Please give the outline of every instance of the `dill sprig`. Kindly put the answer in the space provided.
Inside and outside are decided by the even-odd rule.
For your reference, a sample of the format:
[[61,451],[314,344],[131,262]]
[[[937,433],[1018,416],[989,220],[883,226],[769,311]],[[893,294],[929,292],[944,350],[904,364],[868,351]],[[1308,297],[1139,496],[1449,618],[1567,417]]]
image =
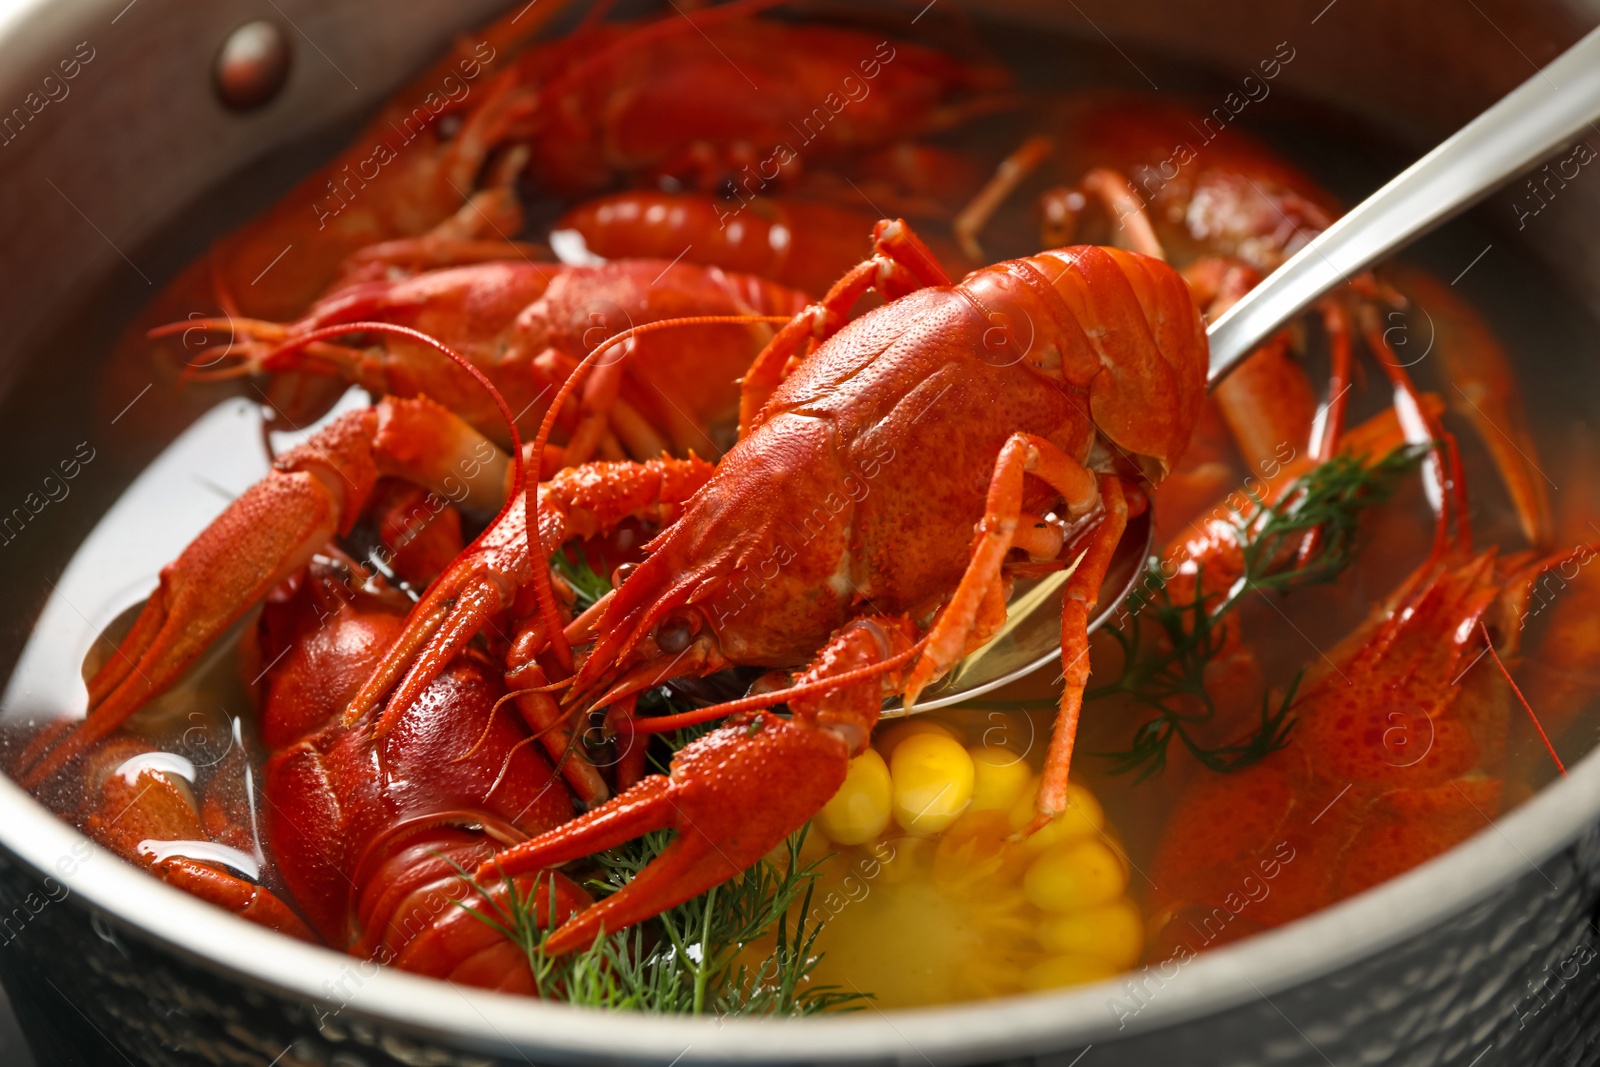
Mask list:
[[[1163,772],[1170,743],[1176,737],[1203,767],[1222,774],[1254,764],[1287,743],[1294,721],[1289,717],[1303,672],[1296,676],[1276,703],[1265,693],[1256,730],[1242,742],[1207,747],[1190,730],[1213,720],[1217,709],[1204,683],[1205,668],[1227,640],[1222,622],[1251,591],[1282,593],[1335,579],[1354,561],[1360,512],[1389,498],[1399,478],[1427,453],[1431,445],[1398,447],[1374,464],[1361,457],[1339,455],[1303,474],[1274,505],[1252,495],[1250,508],[1229,510],[1242,555],[1243,575],[1221,594],[1205,595],[1202,572],[1194,575],[1195,598],[1182,604],[1173,601],[1158,559],[1151,558],[1142,587],[1129,597],[1124,623],[1108,631],[1123,649],[1123,672],[1114,682],[1087,690],[1086,700],[1122,693],[1157,713],[1137,728],[1128,750],[1096,754],[1110,760],[1113,773],[1137,772],[1136,783]],[[1312,530],[1318,531],[1314,549],[1302,559],[1301,547]],[[1161,638],[1150,642],[1146,630],[1153,626]]]
[[581,545],[574,544],[564,549],[559,549],[551,555],[549,560],[551,568],[564,579],[576,594],[575,611],[580,614],[613,589],[608,578],[594,571]]
[[[632,928],[598,937],[589,948],[554,957],[545,951],[546,941],[559,922],[550,893],[551,913],[538,915],[534,893],[524,893],[508,878],[504,903],[475,883],[471,883],[488,908],[462,907],[526,951],[540,996],[583,1006],[669,1014],[766,1015],[802,1016],[857,1007],[867,998],[834,987],[812,985],[808,980],[820,958],[814,946],[822,924],[809,918],[818,865],[801,865],[798,851],[806,830],[800,830],[780,848],[786,860],[764,859],[738,877]],[[659,830],[597,857],[600,872],[586,884],[598,899],[618,891],[667,848],[673,834]],[[752,965],[745,947],[769,941],[772,949]]]

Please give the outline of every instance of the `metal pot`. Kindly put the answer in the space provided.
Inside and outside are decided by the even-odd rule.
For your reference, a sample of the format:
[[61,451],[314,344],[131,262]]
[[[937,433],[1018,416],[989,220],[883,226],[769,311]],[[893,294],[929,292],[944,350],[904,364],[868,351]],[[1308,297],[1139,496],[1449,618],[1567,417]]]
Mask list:
[[[1151,1063],[1579,1063],[1600,1059],[1600,997],[1592,973],[1600,883],[1600,757],[1590,755],[1561,780],[1448,854],[1324,913],[1188,962],[1062,993],[933,1010],[776,1022],[605,1015],[444,985],[292,942],[225,915],[105,854],[6,779],[0,782],[0,975],[44,1063],[464,1064],[497,1063]],[[30,418],[0,422],[7,463],[0,482],[0,509],[22,500],[81,435],[104,457],[74,488],[76,503],[52,503],[16,535],[0,521],[0,661],[9,671],[48,591],[38,577],[56,574],[100,512],[182,420],[165,408],[136,433],[117,425],[136,403],[161,404],[128,380],[117,404],[83,399],[117,328],[163,276],[284,188],[348,132],[307,140],[331,122],[364,114],[456,30],[485,20],[499,0],[396,6],[365,0],[241,0],[224,6],[165,0],[15,0],[0,7],[0,371],[7,410]],[[1009,0],[973,8],[986,19],[1047,23],[1135,58],[1162,51],[1241,73],[1287,39],[1302,58],[1284,71],[1282,86],[1370,122],[1414,147],[1436,140],[1526,77],[1600,17],[1600,7],[1575,0],[1244,1],[1199,5],[1176,0]],[[219,105],[211,71],[222,40],[255,17],[277,22],[297,54],[285,90],[271,105],[241,113]],[[1594,249],[1600,182],[1565,188],[1528,251],[1600,310],[1600,253]],[[1515,217],[1503,202],[1480,213],[1511,242]]]

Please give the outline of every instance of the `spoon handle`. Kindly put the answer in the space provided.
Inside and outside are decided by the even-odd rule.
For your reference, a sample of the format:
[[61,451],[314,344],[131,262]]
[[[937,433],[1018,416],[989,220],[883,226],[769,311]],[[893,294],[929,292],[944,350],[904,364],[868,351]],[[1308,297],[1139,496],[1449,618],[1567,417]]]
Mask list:
[[1468,206],[1558,148],[1600,117],[1600,29],[1596,29],[1535,75],[1373,194],[1299,251],[1211,325],[1208,384],[1214,386],[1265,339],[1318,298]]

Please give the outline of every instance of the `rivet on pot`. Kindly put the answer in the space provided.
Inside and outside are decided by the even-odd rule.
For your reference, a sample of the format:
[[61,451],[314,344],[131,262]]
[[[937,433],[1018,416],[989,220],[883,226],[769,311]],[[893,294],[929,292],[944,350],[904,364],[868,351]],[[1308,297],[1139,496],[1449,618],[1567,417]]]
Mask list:
[[257,19],[239,26],[227,36],[217,54],[214,67],[214,82],[219,99],[230,109],[244,111],[262,106],[275,97],[286,82],[291,60],[291,48],[284,32],[276,23]]

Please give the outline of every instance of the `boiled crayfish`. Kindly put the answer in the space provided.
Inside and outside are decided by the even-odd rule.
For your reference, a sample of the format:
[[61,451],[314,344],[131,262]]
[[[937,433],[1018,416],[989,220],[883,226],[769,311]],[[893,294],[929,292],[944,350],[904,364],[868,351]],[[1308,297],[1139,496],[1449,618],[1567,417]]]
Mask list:
[[511,443],[501,413],[469,371],[408,336],[380,333],[358,346],[348,336],[301,345],[288,344],[317,331],[371,320],[416,329],[460,352],[495,385],[522,427],[538,427],[560,386],[597,343],[631,325],[691,317],[751,316],[755,320],[740,328],[689,324],[611,348],[597,371],[589,376],[579,402],[558,409],[559,448],[554,467],[591,459],[651,458],[667,451],[716,455],[723,428],[731,429],[737,415],[734,383],[772,335],[760,316],[786,318],[806,306],[805,295],[754,276],[664,261],[638,259],[587,267],[511,260],[435,269],[388,279],[361,281],[333,290],[294,323],[280,324],[233,318],[183,320],[153,331],[154,336],[216,331],[228,335],[228,346],[195,376],[224,377],[261,372],[330,376],[342,389],[354,382],[376,396],[426,396],[444,405],[504,447]]
[[[800,304],[784,288],[694,267],[701,265],[820,285],[866,253],[873,215],[861,208],[851,179],[825,177],[841,167],[886,202],[867,174],[970,173],[970,165],[903,140],[1001,104],[1010,79],[1002,69],[857,31],[755,18],[776,0],[744,0],[684,16],[610,25],[601,4],[570,36],[534,45],[528,41],[563,5],[518,12],[459,42],[449,56],[394,99],[352,146],[261,217],[224,240],[158,297],[125,340],[111,379],[148,374],[148,336],[182,338],[164,350],[186,378],[228,377],[270,368],[267,399],[286,425],[298,427],[326,413],[352,378],[404,396],[424,391],[505,445],[502,427],[458,369],[443,361],[419,361],[400,344],[371,349],[324,343],[264,369],[255,357],[316,322],[375,318],[416,325],[474,357],[531,425],[566,372],[597,340],[626,327],[666,317],[730,313],[791,315]],[[746,346],[727,329],[710,338],[689,329],[639,339],[643,350],[619,349],[585,386],[581,413],[564,412],[556,440],[572,448],[571,460],[654,456],[664,440],[677,455],[719,453],[731,439],[718,430],[740,373],[766,338],[754,324]],[[624,192],[632,217],[580,208],[568,218],[619,263],[570,269],[537,262],[547,250],[512,238],[523,229],[522,190],[570,198],[642,181],[684,187],[674,212]],[[218,372],[216,348],[196,359],[199,334],[210,327],[227,334],[236,364]],[[710,210],[712,188],[736,189],[735,209]],[[746,93],[744,68],[764,71],[768,92]],[[811,199],[790,204],[773,198],[803,184]],[[482,272],[434,278],[428,271],[475,267]],[[767,256],[753,256],[744,232],[765,242]],[[760,225],[774,208],[794,225]]]
[[[1063,527],[1088,519],[1063,607],[1063,662],[1067,683],[1039,804],[1042,817],[1061,811],[1086,663],[1086,617],[1139,486],[1160,477],[1181,451],[1203,388],[1205,346],[1197,312],[1177,273],[1144,256],[1086,247],[1059,250],[977,271],[953,287],[904,223],[882,222],[875,231],[876,253],[781,331],[744,379],[742,439],[611,596],[569,627],[548,597],[546,568],[526,555],[526,539],[497,531],[434,584],[399,641],[350,708],[363,716],[388,696],[382,731],[494,616],[517,608],[520,588],[532,586],[540,603],[527,631],[557,663],[575,663],[560,698],[568,710],[622,706],[625,733],[657,732],[736,713],[739,717],[678,754],[671,777],[647,777],[607,804],[479,869],[488,878],[560,864],[663,826],[678,831],[673,846],[625,888],[567,924],[548,942],[552,952],[569,950],[704,891],[752,863],[807,820],[840,786],[849,757],[864,748],[885,694],[915,694],[1002,623],[1010,553],[1051,561],[1062,551]],[[654,721],[632,716],[638,694],[676,677],[705,675],[735,664],[796,670],[766,694]],[[893,302],[845,326],[842,317],[862,293],[876,286]],[[792,719],[754,711],[786,700]],[[586,647],[570,659],[568,631]]]
[[[820,172],[993,107],[1009,87],[1009,75],[997,66],[967,63],[917,45],[842,28],[774,22],[753,17],[782,0],[741,0],[713,9],[619,24],[603,22],[609,4],[601,4],[567,37],[530,44],[562,9],[561,1],[514,12],[457,42],[450,53],[394,97],[345,151],[295,188],[267,213],[224,240],[156,299],[145,323],[157,326],[209,305],[234,316],[291,322],[350,270],[350,256],[365,270],[394,263],[443,266],[494,258],[519,258],[522,250],[507,239],[521,227],[515,187],[522,181],[544,195],[592,195],[618,185],[667,183],[708,193],[731,183],[746,197],[789,189],[807,173]],[[751,92],[746,70],[763,72],[766,92]]]
[[[1402,370],[1394,366],[1398,409],[1344,436],[1340,448],[1363,463],[1376,461],[1411,435],[1434,442],[1430,497],[1437,501],[1438,524],[1430,556],[1351,634],[1313,666],[1293,702],[1296,721],[1292,742],[1229,774],[1196,776],[1181,793],[1161,837],[1151,874],[1153,955],[1181,957],[1302,916],[1389,879],[1483,830],[1500,811],[1514,685],[1500,658],[1516,655],[1535,582],[1552,567],[1595,555],[1588,545],[1551,554],[1537,549],[1502,556],[1498,549],[1473,550],[1464,478],[1453,438],[1437,420],[1442,402],[1416,393]],[[1245,574],[1239,522],[1215,518],[1171,547],[1166,560],[1178,601],[1213,602]],[[1251,659],[1234,625],[1217,648],[1220,670],[1207,677],[1220,686]],[[1273,489],[1274,498],[1249,505],[1256,513],[1300,486],[1287,477]],[[1260,871],[1271,881],[1270,891],[1258,891]]]
[[[430,723],[438,686],[467,671],[483,689],[468,705],[500,700],[471,643],[493,621],[505,682],[528,730],[559,756],[568,784],[593,804],[605,788],[568,739],[578,715],[608,707],[620,731],[639,735],[733,714],[736,718],[679,753],[670,776],[645,777],[577,819],[485,859],[479,880],[522,879],[658,827],[673,826],[678,839],[623,890],[579,912],[546,942],[557,953],[654,914],[740,872],[810,818],[841,784],[850,755],[864,749],[885,693],[915,694],[1001,624],[1012,556],[1050,563],[1072,546],[1062,625],[1066,689],[1040,802],[1041,818],[1061,810],[1086,664],[1086,614],[1130,511],[1180,454],[1203,389],[1206,350],[1199,314],[1176,271],[1140,255],[1085,246],[985,267],[954,286],[905,223],[877,225],[873,255],[782,329],[744,377],[741,440],[713,471],[695,459],[572,467],[507,509],[429,589],[332,727],[325,693],[296,711],[269,781],[293,758],[353,767],[371,747],[400,744],[420,714]],[[423,483],[482,438],[448,412],[424,401],[385,400],[378,408],[340,417],[231,507],[171,567],[119,652],[93,681],[87,721],[26,753],[24,779],[36,784],[89,750],[177,675],[237,615],[301,569],[330,537],[351,527],[379,473]],[[625,516],[648,516],[666,527],[611,596],[574,621],[557,605],[546,557],[570,537],[598,534]],[[634,714],[639,693],[676,677],[705,675],[737,663],[799,672],[740,702],[653,720]],[[305,909],[323,936],[364,897],[339,909],[320,899]],[[565,793],[549,772],[527,764],[515,789]],[[846,326],[850,306],[871,288],[892,301]],[[541,451],[576,373],[549,407],[533,450]],[[293,810],[274,837],[316,824],[316,812]],[[371,787],[324,773],[317,779],[342,797]],[[525,530],[531,516],[544,544],[533,556]],[[311,657],[326,639],[313,634],[294,654]],[[481,830],[472,848],[515,840]],[[296,345],[320,342],[337,326],[300,335]],[[486,746],[479,769],[510,757]],[[354,324],[419,339],[395,324]],[[422,821],[429,834],[444,833],[437,811]],[[783,702],[790,719],[755,710]]]
[[[90,682],[90,714],[68,733],[48,729],[21,757],[22,779],[36,787],[65,770],[80,779],[86,802],[76,813],[90,834],[171,883],[263,925],[426,973],[493,987],[532,991],[526,953],[459,906],[477,899],[464,870],[571,817],[574,793],[595,802],[607,789],[594,766],[568,756],[569,738],[534,694],[508,693],[507,678],[526,684],[528,674],[476,650],[454,658],[409,708],[375,732],[372,720],[345,723],[344,708],[403,627],[409,600],[328,543],[366,517],[391,533],[389,559],[404,578],[423,586],[462,549],[457,525],[383,521],[402,483],[441,491],[447,478],[464,480],[463,509],[492,511],[506,497],[508,458],[454,415],[431,401],[394,399],[341,417],[277,460],[273,471],[232,504],[170,567],[125,640]],[[241,822],[207,796],[203,808],[171,760],[149,759],[149,745],[118,731],[133,713],[165,689],[245,611],[265,600],[256,643],[265,668],[260,736],[270,754],[263,785],[269,857],[294,904],[247,877],[207,840],[240,846]],[[488,886],[481,907],[498,919],[509,895],[537,904],[540,915],[568,915],[590,899],[575,883],[539,875]],[[710,476],[710,466],[697,460],[660,460],[637,466],[660,473],[651,500],[634,499],[633,514],[669,522],[679,501]],[[549,519],[578,534],[621,517],[587,511],[577,467],[546,485],[545,506]],[[521,715],[499,713],[510,702]]]

